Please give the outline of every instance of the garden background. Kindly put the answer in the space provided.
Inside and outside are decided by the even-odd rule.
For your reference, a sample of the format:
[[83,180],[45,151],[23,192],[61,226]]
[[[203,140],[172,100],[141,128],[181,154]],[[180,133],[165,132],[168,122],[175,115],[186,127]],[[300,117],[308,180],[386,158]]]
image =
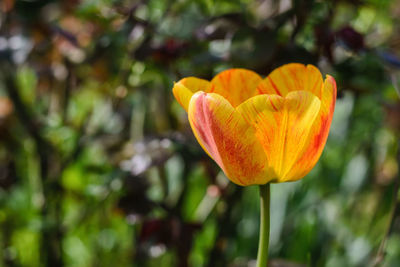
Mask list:
[[194,139],[185,112],[174,99],[171,90],[174,82],[189,75],[209,79],[224,69],[238,67],[251,69],[265,76],[275,68],[289,62],[315,64],[325,74],[334,76],[338,85],[338,97],[330,135],[321,159],[309,175],[297,182],[272,185],[271,230],[270,257],[272,266],[400,266],[400,206],[397,202],[399,188],[400,86],[400,1],[368,0],[329,1],[297,0],[68,0],[1,0],[0,5],[0,266],[180,266],[252,266],[255,262],[258,240],[259,206],[258,186],[240,187],[228,182],[216,164],[206,155]]

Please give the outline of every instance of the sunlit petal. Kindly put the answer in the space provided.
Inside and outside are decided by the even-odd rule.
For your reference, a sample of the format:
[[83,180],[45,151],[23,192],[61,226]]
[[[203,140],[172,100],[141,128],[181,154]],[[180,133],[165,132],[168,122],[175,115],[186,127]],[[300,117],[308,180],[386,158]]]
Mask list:
[[286,96],[289,92],[302,90],[311,92],[318,97],[321,98],[321,90],[323,82],[322,76],[320,72],[317,68],[312,65],[306,65],[295,63],[291,63],[283,66],[276,69],[270,74],[259,84],[257,88],[258,94],[276,94],[282,96]]
[[223,170],[229,179],[235,183],[241,185],[264,184],[276,175],[268,171],[267,159],[264,153],[263,149],[255,135],[255,131],[232,106],[226,99],[219,95],[214,93],[209,93],[199,92],[194,94],[189,104],[188,114],[190,123],[193,131],[198,141],[206,152],[210,155]]
[[237,106],[249,98],[257,94],[256,88],[258,84],[262,81],[261,77],[256,73],[252,71],[244,69],[230,69],[220,73],[212,79],[211,84],[211,88],[210,92],[216,93],[224,97],[230,102],[233,107]]
[[336,88],[336,83],[333,77],[327,75],[322,91],[322,95],[321,108],[319,113],[312,126],[308,139],[310,140],[306,150],[301,157],[296,163],[288,174],[291,180],[295,180],[300,179],[303,177],[314,167],[321,155],[327,139],[334,111],[335,106],[337,89]]
[[288,173],[307,148],[310,141],[308,137],[314,121],[319,113],[321,102],[316,96],[309,92],[305,91],[296,91],[288,93],[285,98],[278,95],[261,95],[253,97],[242,104],[237,109],[255,130],[257,137],[262,145],[266,155],[269,166],[275,171],[277,182],[282,182],[291,179]]

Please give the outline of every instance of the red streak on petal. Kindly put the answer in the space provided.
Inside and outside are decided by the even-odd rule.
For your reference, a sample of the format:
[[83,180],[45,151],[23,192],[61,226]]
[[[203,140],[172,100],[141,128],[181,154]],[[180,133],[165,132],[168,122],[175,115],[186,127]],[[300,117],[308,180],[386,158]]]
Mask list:
[[290,89],[293,90],[305,90],[305,88],[302,88],[301,80],[300,82],[299,79],[297,75],[298,75],[298,71],[295,69],[289,68],[289,71],[292,77],[290,78],[293,79],[296,88],[288,88],[290,91]]
[[211,87],[209,91],[211,93],[215,91],[215,84],[211,84]]
[[323,117],[322,119],[321,117],[321,125],[320,130],[317,135],[315,135],[313,142],[313,147],[315,151],[319,151],[318,150],[323,144],[325,140],[323,139],[326,139],[327,133],[326,133],[328,129],[327,129],[329,125],[328,124],[328,119],[327,117]]
[[[318,84],[318,79],[314,84],[310,92],[314,92],[313,93],[315,92],[315,88],[316,88]],[[317,96],[320,100],[321,98],[321,92],[322,94],[321,89],[323,88],[320,88],[319,92],[318,90],[318,94]],[[306,88],[303,90],[307,90]],[[323,82],[322,85],[320,86],[323,86]]]
[[271,98],[269,98],[269,100],[273,109],[276,111],[278,111],[278,110],[274,104]]
[[227,88],[231,79],[231,77],[233,70],[229,70],[225,72],[224,71],[223,75],[220,75],[219,77],[221,81],[223,89],[223,90],[227,90],[230,88]]
[[272,86],[276,93],[280,96],[282,96],[276,85],[270,77],[268,77],[268,79],[270,82]]
[[333,97],[332,100],[328,114],[320,118],[321,124],[319,132],[315,136],[313,139],[313,145],[312,143],[313,148],[313,152],[307,153],[313,156],[320,151],[322,145],[323,148],[328,137],[329,131],[335,106],[335,98],[337,97]]

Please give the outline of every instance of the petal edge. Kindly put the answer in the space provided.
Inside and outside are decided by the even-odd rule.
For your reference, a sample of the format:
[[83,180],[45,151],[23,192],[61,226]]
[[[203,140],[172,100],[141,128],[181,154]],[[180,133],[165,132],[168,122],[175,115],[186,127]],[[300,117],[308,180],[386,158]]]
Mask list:
[[188,111],[188,107],[190,100],[194,93],[198,92],[199,91],[203,91],[207,92],[210,90],[210,86],[211,86],[210,82],[206,80],[194,77],[186,77],[188,78],[184,78],[179,81],[175,83],[172,90],[175,98],[182,107],[187,111]]

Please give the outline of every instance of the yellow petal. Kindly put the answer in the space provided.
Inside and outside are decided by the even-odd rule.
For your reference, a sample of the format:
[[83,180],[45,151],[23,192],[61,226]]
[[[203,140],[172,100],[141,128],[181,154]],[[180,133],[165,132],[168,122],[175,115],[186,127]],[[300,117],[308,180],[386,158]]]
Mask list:
[[296,91],[309,91],[321,99],[321,90],[323,82],[321,73],[315,66],[311,65],[306,66],[302,64],[294,63],[284,65],[276,69],[266,78],[259,84],[257,88],[258,94],[275,94],[285,97],[289,92]]
[[276,175],[276,182],[283,182],[291,179],[288,173],[299,158],[308,147],[310,141],[308,137],[314,121],[319,113],[321,102],[316,96],[309,92],[305,91],[296,91],[288,93],[285,98],[278,95],[259,95],[249,99],[241,105],[237,107],[237,111],[242,114],[246,121],[254,127],[256,135],[263,147],[268,161],[269,167],[273,169]]
[[315,120],[311,130],[308,138],[310,141],[307,149],[299,159],[288,174],[291,178],[291,180],[295,180],[300,179],[303,177],[314,167],[321,155],[327,139],[334,111],[335,106],[337,89],[336,88],[336,83],[333,77],[327,75],[324,84],[322,91],[321,100],[321,108],[317,118]]
[[211,84],[211,88],[210,92],[216,93],[222,96],[230,102],[233,107],[237,106],[249,98],[256,95],[257,93],[256,89],[258,84],[262,81],[261,77],[256,73],[252,71],[244,69],[230,69],[224,71],[220,73],[212,79]]
[[210,93],[198,92],[191,98],[188,111],[189,121],[195,136],[202,147],[216,162],[222,169],[228,178],[233,182],[240,185],[264,184],[276,176],[267,169],[267,160],[262,147],[257,139],[255,135],[255,131],[232,106],[226,99],[219,95],[214,93]]
[[195,77],[190,77],[182,79],[181,80],[174,84],[173,91],[173,93],[176,99],[187,112],[188,108],[189,102],[193,94],[198,91],[203,91],[208,92],[210,89],[210,82],[206,80],[197,78]]

